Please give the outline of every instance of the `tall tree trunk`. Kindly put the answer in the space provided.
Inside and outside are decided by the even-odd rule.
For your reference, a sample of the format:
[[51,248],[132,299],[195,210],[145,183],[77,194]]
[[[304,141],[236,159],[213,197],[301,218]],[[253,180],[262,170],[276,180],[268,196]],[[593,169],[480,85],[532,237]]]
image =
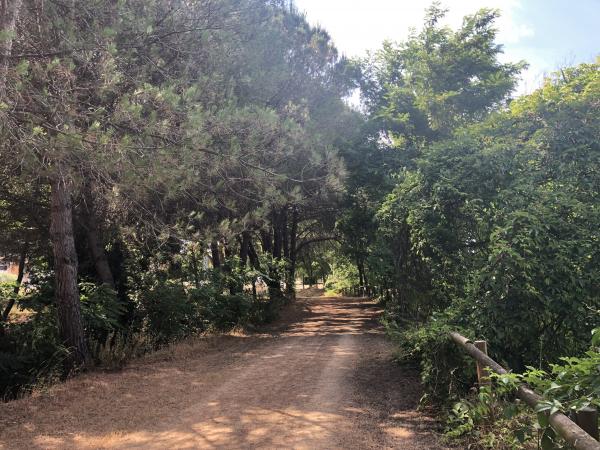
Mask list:
[[70,356],[65,365],[66,371],[70,371],[74,368],[83,367],[89,362],[89,355],[84,334],[77,281],[77,257],[73,233],[72,202],[69,181],[62,175],[59,167],[58,173],[53,177],[51,185],[51,205],[50,232],[54,258],[55,286],[55,300],[57,308],[59,330],[64,343],[70,351]]
[[[260,271],[260,262],[258,256],[251,239],[250,239],[248,243],[248,255],[251,266],[257,271]],[[257,298],[256,280],[257,279],[253,278],[252,283],[252,294],[255,301]]]
[[229,289],[231,295],[239,293],[243,291],[243,283],[238,283],[233,275],[232,258],[232,253],[231,248],[227,240],[223,239],[222,243],[223,253],[224,258],[221,265],[223,272],[229,275],[228,280],[227,286]]
[[212,241],[210,245],[213,268],[218,269],[222,268],[221,267],[221,260],[219,248],[218,243],[217,241]]
[[248,261],[250,241],[251,241],[251,236],[249,231],[242,231],[242,237],[240,243],[240,259],[242,267],[246,267]]
[[231,258],[232,254],[231,249],[226,239],[223,239],[222,242],[223,253],[225,262]]
[[0,40],[0,99],[3,99],[6,93],[6,80],[11,52],[16,28],[16,23],[18,19],[22,5],[22,0],[0,0],[0,32],[3,36]]
[[282,239],[281,232],[280,219],[279,214],[274,212],[272,220],[273,228],[273,251],[272,253],[274,258],[281,258],[282,254]]
[[115,290],[115,282],[105,249],[103,243],[102,234],[98,223],[96,210],[94,207],[91,194],[86,197],[87,208],[85,214],[85,228],[88,245],[93,261],[97,276],[100,282],[109,286]]
[[288,215],[287,206],[282,209],[280,217],[280,229],[282,245],[283,255],[286,259],[289,258],[290,254],[288,234]]
[[[272,254],[274,258],[278,259],[282,257],[282,239],[280,219],[280,214],[274,211],[272,215],[273,235],[273,245]],[[269,287],[269,294],[272,300],[277,300],[283,298],[281,287],[281,283],[280,274],[274,266],[271,266],[269,272],[269,282],[267,283]]]
[[296,264],[297,254],[296,250],[297,240],[298,216],[298,211],[295,205],[292,210],[292,214],[290,230],[289,249],[289,275],[288,294],[292,294],[295,289]]
[[194,282],[196,289],[199,289],[200,287],[199,271],[197,258],[196,255],[194,248],[193,247],[189,250],[191,250],[191,267],[193,272]]
[[367,280],[367,270],[365,269],[365,265],[364,261],[361,263],[363,275],[363,282],[364,282],[363,286],[368,286],[369,284],[369,280]]
[[273,245],[272,244],[273,238],[271,230],[270,229],[268,230],[262,230],[260,231],[261,237],[262,251],[267,253],[271,253]]
[[259,271],[260,269],[260,263],[258,255],[253,244],[251,240],[250,240],[248,244],[248,254],[251,266],[256,270]]
[[364,284],[364,273],[362,261],[358,258],[357,261],[357,267],[359,274],[359,286],[363,286]]

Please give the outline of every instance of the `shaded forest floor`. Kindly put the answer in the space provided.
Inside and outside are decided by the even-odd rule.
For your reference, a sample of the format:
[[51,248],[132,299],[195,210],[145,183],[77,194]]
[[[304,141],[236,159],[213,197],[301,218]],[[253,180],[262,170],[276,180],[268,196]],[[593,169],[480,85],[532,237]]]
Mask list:
[[378,324],[379,307],[365,299],[320,297],[320,292],[311,289],[284,311],[280,320],[268,328],[252,334],[197,338],[138,360],[119,372],[86,374],[24,399],[0,405],[0,449],[127,448],[154,449],[217,448],[326,448],[363,449],[368,448],[441,449],[434,421],[416,409],[420,391],[417,373],[393,364],[391,347]]

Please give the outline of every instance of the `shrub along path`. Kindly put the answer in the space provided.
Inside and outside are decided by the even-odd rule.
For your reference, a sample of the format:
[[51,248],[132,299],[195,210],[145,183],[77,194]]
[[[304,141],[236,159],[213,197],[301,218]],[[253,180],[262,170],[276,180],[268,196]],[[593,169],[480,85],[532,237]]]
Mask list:
[[0,405],[0,449],[71,448],[138,448],[142,449],[191,448],[328,448],[361,449],[370,448],[443,449],[433,431],[434,421],[415,410],[420,394],[417,374],[392,363],[391,348],[376,321],[380,311],[376,305],[363,299],[318,297],[299,298],[277,324],[258,333],[197,339],[154,354],[135,362],[120,372],[86,374],[24,399]]

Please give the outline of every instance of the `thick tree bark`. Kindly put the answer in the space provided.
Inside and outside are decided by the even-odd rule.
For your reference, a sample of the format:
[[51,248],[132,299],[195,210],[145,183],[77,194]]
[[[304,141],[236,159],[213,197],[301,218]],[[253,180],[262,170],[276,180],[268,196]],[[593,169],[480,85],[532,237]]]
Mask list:
[[211,251],[211,256],[212,260],[213,268],[218,269],[222,268],[221,267],[221,260],[219,248],[218,243],[217,241],[212,241],[210,245]]
[[81,313],[77,279],[78,274],[77,261],[73,231],[72,202],[69,182],[59,171],[52,180],[51,189],[51,218],[50,232],[54,258],[55,286],[55,299],[57,308],[59,329],[63,342],[70,351],[70,356],[66,363],[65,370],[70,371],[75,368],[84,367],[89,361],[89,355],[85,339]]
[[0,39],[0,99],[4,98],[6,91],[6,80],[11,52],[16,28],[16,23],[18,19],[22,5],[22,0],[0,0],[0,32],[5,35],[4,39]]
[[[28,244],[29,243],[25,242],[22,247],[20,255],[19,262],[17,278],[15,282],[15,286],[13,292],[15,297],[9,299],[8,303],[2,313],[2,321],[6,322],[11,311],[14,306],[15,302],[15,298],[18,294],[24,277],[25,269],[26,257],[27,259]],[[0,327],[0,335],[2,332],[4,327]]]
[[106,284],[115,290],[115,282],[105,249],[103,243],[100,228],[98,224],[96,212],[91,202],[91,197],[87,197],[87,210],[85,214],[85,228],[88,245],[91,254],[98,279],[101,283]]

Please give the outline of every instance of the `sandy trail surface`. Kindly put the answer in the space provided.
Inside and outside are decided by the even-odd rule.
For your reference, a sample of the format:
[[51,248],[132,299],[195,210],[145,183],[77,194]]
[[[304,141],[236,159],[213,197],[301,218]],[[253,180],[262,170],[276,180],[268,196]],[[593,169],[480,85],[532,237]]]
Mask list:
[[261,448],[342,449],[395,448],[402,449],[442,449],[433,420],[415,409],[420,395],[417,374],[393,363],[390,346],[377,322],[380,309],[367,299],[318,297],[297,298],[278,323],[266,330],[246,335],[195,339],[137,361],[121,372],[86,374],[27,398],[0,405],[0,449],[92,449],[103,448],[176,449],[200,448],[215,449]]

